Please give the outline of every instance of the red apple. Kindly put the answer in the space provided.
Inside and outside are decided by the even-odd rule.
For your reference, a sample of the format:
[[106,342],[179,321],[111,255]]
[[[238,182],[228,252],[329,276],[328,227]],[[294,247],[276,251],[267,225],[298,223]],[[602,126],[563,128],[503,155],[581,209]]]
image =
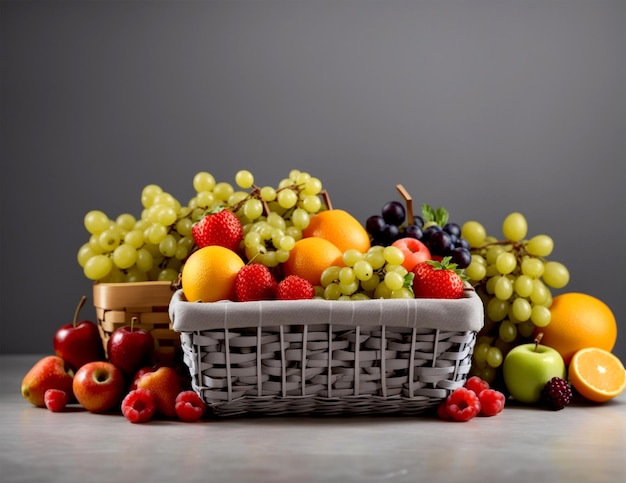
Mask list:
[[403,264],[402,264],[409,272],[413,270],[418,263],[431,259],[431,254],[427,246],[418,239],[410,237],[404,237],[393,242],[392,245],[400,249],[403,253],[405,258]]
[[107,349],[109,361],[119,368],[129,379],[143,366],[150,365],[154,351],[154,340],[151,334],[147,330],[134,327],[135,318],[132,319],[131,325],[118,328],[111,335],[107,345]]
[[75,374],[73,382],[73,389],[75,397],[83,407],[91,412],[98,413],[106,412],[120,404],[126,389],[126,383],[124,375],[115,365],[107,361],[94,361],[83,365]]
[[66,362],[60,357],[51,355],[44,357],[35,363],[23,378],[21,386],[21,392],[23,397],[34,405],[40,407],[45,407],[45,392],[49,389],[58,389],[63,391],[67,394],[69,399],[73,399],[72,385],[74,374],[72,370]]
[[60,327],[53,336],[53,343],[55,354],[63,359],[75,370],[79,369],[82,365],[88,362],[101,360],[105,359],[104,349],[98,327],[92,321],[86,320],[78,321],[78,316],[80,311],[86,300],[84,295],[80,301],[75,311],[73,321]]

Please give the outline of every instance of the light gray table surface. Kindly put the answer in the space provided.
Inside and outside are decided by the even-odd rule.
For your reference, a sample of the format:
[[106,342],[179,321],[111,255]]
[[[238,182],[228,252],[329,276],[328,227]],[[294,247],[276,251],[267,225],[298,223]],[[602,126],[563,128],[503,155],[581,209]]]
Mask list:
[[427,481],[592,482],[626,482],[626,393],[604,405],[593,405],[577,402],[558,412],[509,404],[501,414],[491,418],[479,417],[465,423],[445,422],[428,416],[274,417],[224,419],[185,423],[173,420],[153,420],[146,424],[130,424],[121,414],[96,415],[71,405],[62,414],[31,406],[20,394],[20,380],[40,355],[0,355],[0,482],[129,482],[133,481],[170,482],[196,481],[263,482],[407,482]]

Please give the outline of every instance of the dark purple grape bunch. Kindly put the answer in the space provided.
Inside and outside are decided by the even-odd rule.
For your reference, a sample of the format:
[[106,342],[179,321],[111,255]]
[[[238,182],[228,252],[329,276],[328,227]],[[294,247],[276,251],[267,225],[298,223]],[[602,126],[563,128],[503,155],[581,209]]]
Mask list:
[[471,263],[471,256],[469,244],[461,235],[461,228],[457,223],[448,222],[449,214],[442,206],[434,210],[430,205],[422,204],[422,215],[415,215],[412,220],[406,220],[406,211],[404,205],[397,201],[390,201],[383,206],[380,215],[370,216],[366,221],[365,227],[371,238],[372,245],[388,246],[400,238],[411,237],[419,240],[426,245],[433,256],[441,257],[450,256],[452,262],[457,264],[458,268],[464,269]]

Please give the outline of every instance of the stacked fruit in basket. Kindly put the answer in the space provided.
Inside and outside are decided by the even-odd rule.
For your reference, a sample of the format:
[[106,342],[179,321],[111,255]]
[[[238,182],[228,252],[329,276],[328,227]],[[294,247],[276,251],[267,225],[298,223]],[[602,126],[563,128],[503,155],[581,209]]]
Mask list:
[[[83,220],[90,239],[78,250],[78,261],[88,279],[98,282],[180,281],[186,300],[205,304],[221,300],[245,301],[319,298],[353,303],[372,298],[457,298],[474,289],[484,301],[486,324],[479,334],[473,356],[472,373],[466,387],[447,400],[439,413],[444,419],[464,420],[480,411],[480,394],[484,390],[485,413],[496,414],[503,404],[502,392],[523,403],[543,403],[559,410],[571,400],[571,385],[589,400],[607,400],[621,393],[626,385],[626,375],[620,361],[610,352],[616,340],[616,325],[609,308],[596,298],[582,294],[552,295],[550,288],[563,289],[570,279],[565,265],[549,259],[554,241],[546,234],[527,238],[527,220],[518,212],[504,219],[502,240],[488,235],[480,222],[454,223],[445,209],[423,204],[419,214],[413,213],[412,200],[401,184],[397,187],[404,201],[391,200],[362,224],[346,211],[333,208],[319,178],[295,169],[275,186],[258,186],[249,170],[237,171],[234,184],[216,181],[210,173],[200,172],[193,179],[194,196],[184,205],[157,185],[147,185],[141,193],[142,213],[138,219],[127,213],[112,219],[98,209],[88,212]],[[146,393],[128,382],[141,379],[126,370],[127,411],[146,405]],[[169,395],[169,412],[160,412],[171,417],[175,391],[191,394],[179,385]],[[567,325],[576,311],[584,314],[580,322]],[[33,403],[42,406],[43,396]],[[572,342],[573,332],[581,334]],[[201,406],[195,398],[192,405]]]

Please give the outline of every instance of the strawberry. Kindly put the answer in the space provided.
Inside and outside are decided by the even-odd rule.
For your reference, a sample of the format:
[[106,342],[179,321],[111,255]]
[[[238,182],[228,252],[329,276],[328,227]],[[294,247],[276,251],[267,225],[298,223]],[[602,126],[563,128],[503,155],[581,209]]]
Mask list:
[[416,298],[437,298],[454,299],[459,298],[463,295],[465,276],[462,271],[458,269],[456,264],[450,262],[451,257],[444,257],[441,261],[429,260],[419,263],[413,271],[415,276],[413,282],[413,290]]
[[307,280],[297,275],[289,275],[278,284],[276,294],[276,298],[280,300],[287,300],[310,299],[314,298],[315,294],[314,286]]
[[234,284],[236,299],[241,302],[263,300],[270,300],[274,299],[277,286],[277,282],[267,266],[258,263],[254,263],[241,267],[236,275]]
[[226,209],[221,209],[220,211],[207,213],[198,221],[192,226],[192,233],[196,246],[200,248],[211,245],[216,245],[224,247],[236,252],[239,250],[240,244],[243,238],[243,228],[241,223],[237,216],[231,211]]

